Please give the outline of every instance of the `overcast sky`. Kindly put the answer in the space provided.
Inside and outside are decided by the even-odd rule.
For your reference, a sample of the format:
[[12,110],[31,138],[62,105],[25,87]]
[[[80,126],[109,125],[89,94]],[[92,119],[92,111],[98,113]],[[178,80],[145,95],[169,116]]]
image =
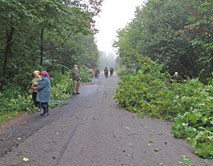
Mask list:
[[114,50],[112,46],[113,42],[116,38],[116,31],[119,29],[124,28],[127,23],[132,22],[130,21],[134,18],[134,14],[136,7],[136,6],[140,6],[143,4],[143,0],[104,0],[102,7],[102,12],[101,12],[99,17],[96,18],[96,27],[99,31],[99,32],[96,36],[97,44],[100,51],[110,52]]

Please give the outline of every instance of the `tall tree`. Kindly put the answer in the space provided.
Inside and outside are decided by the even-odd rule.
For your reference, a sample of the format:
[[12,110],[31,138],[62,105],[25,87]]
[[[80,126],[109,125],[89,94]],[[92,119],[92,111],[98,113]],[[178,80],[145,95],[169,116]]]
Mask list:
[[172,74],[177,70],[182,76],[186,75],[191,76],[198,76],[200,72],[204,69],[207,71],[203,77],[206,78],[210,76],[212,69],[212,38],[211,25],[212,27],[211,14],[213,9],[211,7],[213,2],[208,0],[204,1],[194,1],[196,0],[189,1],[181,0],[177,1],[159,0],[149,0],[146,5],[136,9],[135,17],[131,23],[126,27],[118,32],[118,39],[113,45],[118,48],[123,64],[128,68],[134,70],[138,67],[137,57],[133,55],[139,54],[151,57],[153,60],[157,60],[164,65],[166,70],[168,70]]
[[[94,24],[95,22],[93,17],[99,13],[100,11],[102,0],[87,0],[83,1],[75,0],[72,1],[68,0],[39,0],[35,1],[31,0],[27,1],[23,0],[12,0],[10,1],[0,0],[0,29],[1,27],[0,36],[0,58],[4,61],[0,61],[0,67],[2,68],[0,88],[2,89],[4,86],[10,83],[15,82],[20,85],[26,85],[28,79],[33,69],[46,70],[50,65],[50,60],[52,68],[55,66],[61,66],[64,62],[63,52],[66,52],[68,48],[73,46],[70,41],[78,34],[85,36],[90,34],[91,42],[90,48],[97,52],[93,39],[91,38],[96,31]],[[78,44],[86,44],[79,41]],[[87,63],[94,63],[93,60]],[[83,48],[84,50],[89,48]],[[68,55],[72,57],[72,54]]]

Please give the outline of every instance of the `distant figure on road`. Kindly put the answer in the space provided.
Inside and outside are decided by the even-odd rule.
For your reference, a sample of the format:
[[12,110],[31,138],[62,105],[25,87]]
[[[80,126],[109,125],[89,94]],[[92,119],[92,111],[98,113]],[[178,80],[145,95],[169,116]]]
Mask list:
[[97,68],[95,73],[95,77],[98,78],[99,78],[99,76],[100,72],[98,68]]
[[105,66],[104,71],[105,78],[108,78],[108,68],[106,67]]
[[81,80],[80,76],[80,72],[77,65],[74,65],[74,68],[71,72],[71,81],[73,81],[73,95],[80,94],[79,92],[80,84],[80,80]]
[[95,78],[96,76],[97,69],[95,67],[94,72]]
[[[179,76],[178,72],[175,72],[173,76],[170,78],[173,80],[176,80],[177,82],[181,82],[182,78]],[[173,82],[174,81],[172,81],[172,82]]]
[[110,76],[114,75],[113,74],[113,70],[114,71],[112,67],[110,69]]
[[49,114],[48,103],[50,99],[50,78],[49,74],[45,71],[42,71],[41,74],[42,80],[40,81],[39,82],[38,86],[34,88],[38,90],[37,92],[36,101],[40,102],[43,110],[44,112],[41,114],[39,115],[44,116],[48,116]]

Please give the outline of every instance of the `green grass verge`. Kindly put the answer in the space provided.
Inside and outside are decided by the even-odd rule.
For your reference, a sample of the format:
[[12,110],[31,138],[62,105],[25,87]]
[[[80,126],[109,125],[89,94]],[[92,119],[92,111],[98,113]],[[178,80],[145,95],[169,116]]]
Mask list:
[[8,121],[12,118],[18,115],[20,113],[16,112],[12,112],[2,113],[0,111],[0,123],[4,123]]

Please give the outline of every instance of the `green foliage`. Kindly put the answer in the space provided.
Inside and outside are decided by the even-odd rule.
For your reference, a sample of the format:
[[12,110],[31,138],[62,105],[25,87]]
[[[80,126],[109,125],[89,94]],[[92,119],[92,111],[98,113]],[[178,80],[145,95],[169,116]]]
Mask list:
[[[182,77],[189,76],[199,76],[202,81],[203,81],[210,77],[213,69],[213,60],[212,51],[213,41],[212,30],[213,23],[212,19],[213,7],[212,9],[213,1],[209,0],[192,0],[188,1],[182,0],[175,1],[161,0],[149,0],[146,4],[136,9],[135,18],[124,28],[118,31],[118,39],[113,46],[117,47],[119,55],[121,58],[120,64],[125,66],[128,70],[136,70],[139,64],[138,64],[137,58],[132,55],[139,54],[144,55],[149,57],[153,60],[159,60],[159,63],[164,64],[164,71],[168,71],[172,74],[177,71]],[[202,70],[206,71],[201,73]]]
[[196,153],[200,156],[206,158],[208,158],[213,159],[213,153],[212,149],[213,147],[213,131],[210,131],[206,129],[202,129],[204,130],[199,132],[198,133],[194,138],[190,139],[189,140],[189,141],[195,149]]
[[59,107],[57,106],[61,107],[69,103],[63,100],[53,100],[49,102],[49,106],[50,108]]
[[[15,112],[24,111],[32,111],[36,109],[33,105],[30,94],[28,92],[30,88],[29,84],[34,70],[47,70],[51,75],[51,98],[50,107],[60,105],[65,103],[62,99],[69,98],[72,91],[70,78],[70,74],[68,73],[75,63],[80,66],[84,65],[88,67],[97,65],[98,59],[98,51],[97,46],[95,43],[94,35],[97,31],[94,26],[95,21],[93,19],[100,11],[102,0],[92,1],[65,0],[61,1],[55,0],[38,0],[34,1],[12,0],[8,1],[4,0],[0,0],[0,30],[0,66],[2,70],[0,70],[0,114],[7,119],[7,113],[11,115]],[[83,73],[83,78],[87,80],[87,75]],[[66,73],[66,75],[59,74],[61,73]]]
[[4,112],[0,112],[0,123],[2,123],[6,122],[12,118],[18,115],[18,112],[6,112],[8,113]]
[[0,65],[1,69],[0,76],[0,89],[7,88],[10,82],[15,82],[18,86],[22,87],[22,90],[26,91],[29,78],[34,70],[39,70],[56,71],[60,72],[62,67],[71,69],[74,64],[89,66],[96,66],[98,61],[98,50],[94,38],[94,34],[97,31],[94,26],[95,21],[93,19],[100,11],[102,0],[92,1],[81,1],[75,0],[71,1],[67,0],[63,1],[53,0],[40,0],[34,1],[12,0],[10,1],[0,0],[0,11],[1,9],[0,18],[1,21],[0,26],[0,60],[1,58]]
[[[212,9],[213,1],[209,0],[193,0],[189,1],[181,0],[176,1],[160,0],[149,0],[145,5],[136,9],[135,18],[124,28],[118,31],[118,39],[113,45],[118,48],[119,56],[119,75],[121,75],[121,81],[117,90],[115,98],[117,102],[124,106],[129,110],[137,113],[141,116],[147,114],[153,117],[174,120],[172,131],[176,137],[183,138],[187,138],[192,145],[199,156],[208,158],[212,158],[212,154],[211,149],[213,149],[212,141],[213,91],[212,79],[210,79],[207,86],[198,81],[198,79],[185,81],[181,84],[174,83],[170,84],[169,75],[166,71],[172,74],[177,71],[184,77],[190,76],[199,76],[199,79],[206,83],[208,78],[212,76],[213,64],[212,48],[213,44],[211,28],[213,24],[212,17],[213,7]],[[163,67],[147,58],[140,59],[140,56],[132,56],[137,54],[142,54],[154,60],[158,60],[158,63],[165,65]]]
[[[116,92],[116,96],[115,97],[119,103],[126,107],[127,109],[131,111],[138,112],[141,116],[146,113],[147,113],[155,117],[158,117],[162,115],[168,119],[170,119],[174,112],[169,109],[170,105],[170,101],[167,101],[161,102],[158,97],[165,98],[164,94],[165,95],[171,96],[170,92],[167,87],[168,82],[168,75],[166,72],[165,74],[160,72],[162,67],[162,66],[157,64],[157,63],[152,61],[151,59],[146,57],[139,61],[142,65],[141,69],[134,75],[130,74],[122,77],[122,81],[120,82],[119,83],[119,87]],[[165,94],[164,92],[168,92],[167,91],[169,92]]]
[[69,98],[71,93],[72,93],[72,89],[70,77],[70,73],[68,72],[64,75],[63,75],[59,73],[55,72],[54,74],[53,72],[53,79],[51,79],[51,99],[54,100],[58,100],[65,99]]
[[[119,88],[117,88],[115,98],[118,103],[125,107],[130,111],[138,113],[139,116],[143,116],[147,114],[152,117],[157,118],[170,120],[174,121],[172,132],[177,138],[187,138],[190,144],[192,144],[195,150],[198,155],[207,158],[212,158],[213,141],[212,137],[213,131],[213,84],[209,80],[209,85],[205,85],[198,81],[198,79],[192,80],[188,80],[182,83],[171,83],[170,76],[168,73],[161,73],[163,67],[149,58],[140,56],[136,56],[142,65],[136,74],[123,75],[119,84]],[[201,134],[206,133],[207,135]]]
[[213,87],[213,83],[212,85],[204,86],[203,89],[199,89],[196,85],[194,88],[195,93],[192,95],[193,102],[186,103],[191,107],[183,114],[178,114],[176,118],[175,119],[174,124],[172,128],[172,132],[176,137],[181,138],[187,138],[188,142],[194,147],[197,154],[202,157],[207,158],[213,158],[212,147],[213,149],[213,103],[213,92],[212,94]]
[[0,109],[0,113],[9,112],[13,112],[22,110],[23,111],[35,110],[34,106],[33,106],[31,98],[32,98],[31,95],[27,94],[20,93],[21,88],[17,86],[14,84],[12,85],[11,83],[11,87],[3,91],[3,93],[0,93],[0,104],[1,102]]
[[[0,104],[1,102],[0,108],[1,122],[4,122],[11,119],[7,117],[12,117],[16,115],[18,112],[27,111],[34,111],[37,109],[34,105],[32,99],[31,91],[31,87],[29,86],[28,85],[29,91],[31,93],[21,93],[21,87],[20,87],[15,84],[10,84],[10,88],[5,89],[1,94],[0,92]],[[66,104],[68,103],[63,99],[71,98],[70,94],[72,93],[72,89],[70,77],[70,73],[68,72],[64,75],[63,75],[58,72],[53,72],[55,73],[51,73],[51,99],[49,103],[50,108],[52,108],[58,106],[62,106]]]
[[[113,45],[118,48],[119,57],[118,61],[119,65],[119,74],[121,77],[121,81],[115,95],[117,102],[124,106],[129,110],[137,113],[141,116],[147,114],[153,117],[158,118],[173,120],[174,124],[172,128],[172,133],[179,138],[186,138],[193,147],[198,155],[207,158],[212,158],[213,140],[212,136],[213,130],[213,80],[212,78],[213,64],[212,48],[213,44],[212,28],[213,24],[212,18],[213,8],[212,9],[213,1],[209,0],[192,0],[188,1],[182,0],[175,1],[161,0],[149,0],[145,5],[136,9],[135,18],[124,28],[118,31],[118,39]],[[177,71],[183,77],[199,76],[199,79],[187,80],[181,83],[174,83],[170,84],[170,76],[167,71],[172,74]],[[157,60],[163,67],[147,58],[140,59],[140,56],[132,56],[137,54],[145,55],[153,60]]]
[[[8,88],[4,89],[2,93],[0,93],[0,113],[1,119],[0,117],[0,122],[4,122],[15,116],[20,112],[25,111],[34,111],[37,109],[34,105],[32,99],[31,90],[31,86],[26,86],[30,89],[28,93],[21,93],[22,89],[19,85],[18,87],[15,83],[12,83]],[[70,72],[66,72],[66,74],[62,75],[62,74],[58,72],[54,72],[50,74],[51,76],[51,99],[49,103],[50,108],[52,108],[58,106],[62,106],[66,104],[68,103],[63,99],[67,99],[71,97],[72,89],[72,83],[70,79]],[[91,81],[89,78],[89,68],[88,68],[84,66],[82,67],[81,68],[81,73],[82,81],[85,82]]]
[[89,71],[89,68],[85,66],[81,66],[83,67],[80,67],[80,70],[81,82],[91,82]]
[[117,73],[116,71],[116,73],[121,77],[126,76],[124,75],[134,74],[134,71],[130,70],[127,69],[124,65],[120,66],[118,65],[116,68]]

